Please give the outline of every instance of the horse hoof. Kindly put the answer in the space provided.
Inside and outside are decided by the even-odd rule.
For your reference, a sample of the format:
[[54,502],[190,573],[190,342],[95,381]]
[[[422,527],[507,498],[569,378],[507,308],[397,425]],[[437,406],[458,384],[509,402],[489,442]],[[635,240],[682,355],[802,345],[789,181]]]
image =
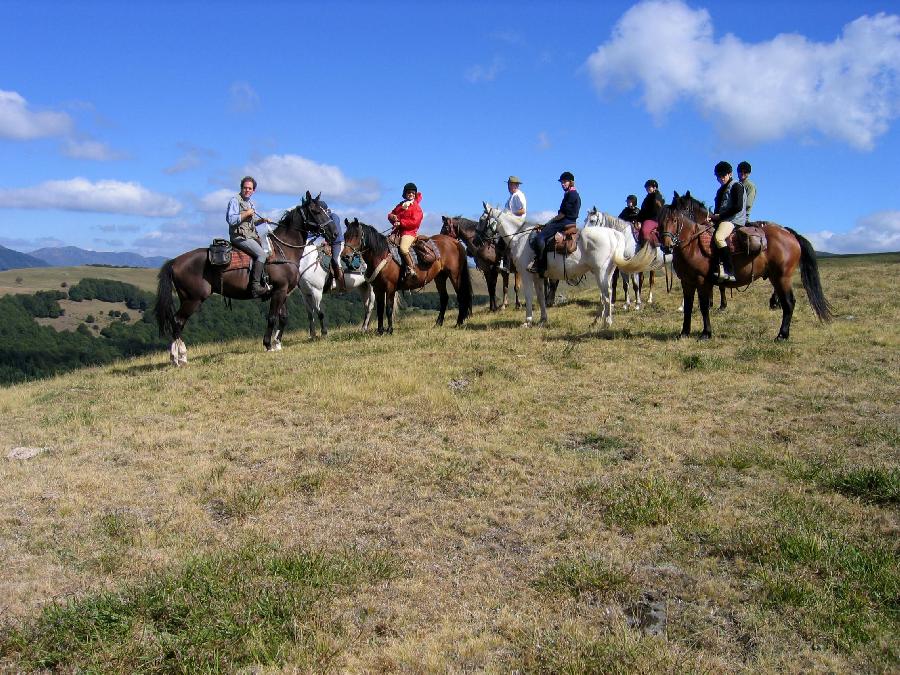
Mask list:
[[775,342],[786,341],[789,339],[789,335],[779,334],[775,337]]
[[707,341],[711,339],[711,334],[703,333],[702,332],[698,339],[701,341]]
[[523,328],[531,328],[532,326],[532,322],[530,321],[526,321],[520,326]]

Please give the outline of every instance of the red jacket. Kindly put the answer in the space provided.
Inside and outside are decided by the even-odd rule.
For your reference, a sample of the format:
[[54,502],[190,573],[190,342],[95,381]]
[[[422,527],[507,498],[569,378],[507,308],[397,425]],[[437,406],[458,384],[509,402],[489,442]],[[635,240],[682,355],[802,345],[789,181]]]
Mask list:
[[[403,207],[404,202],[399,203],[389,214],[388,219],[392,222],[395,232],[399,232],[402,235],[416,235],[424,217],[423,211],[419,205],[422,199],[422,193],[417,193],[414,201],[406,208]],[[400,222],[395,222],[390,216],[394,215],[398,218]]]

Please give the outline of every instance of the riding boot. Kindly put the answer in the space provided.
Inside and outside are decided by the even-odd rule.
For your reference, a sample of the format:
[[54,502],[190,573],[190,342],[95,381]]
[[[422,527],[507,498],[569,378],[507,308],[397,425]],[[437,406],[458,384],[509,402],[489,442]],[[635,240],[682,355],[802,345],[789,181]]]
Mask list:
[[410,252],[401,252],[401,257],[404,263],[403,267],[404,269],[402,277],[404,279],[410,276],[416,277],[415,264],[414,266]]
[[337,283],[337,290],[342,292],[346,290],[346,283],[342,266],[332,259],[331,262],[331,268],[333,276]]
[[271,287],[262,283],[262,276],[265,269],[265,261],[255,260],[251,272],[250,293],[255,298],[259,298],[265,296],[271,289]]
[[535,256],[533,260],[527,268],[529,272],[542,276],[544,272],[544,260],[546,243],[541,237],[537,237],[534,242],[534,246]]
[[716,250],[719,264],[719,268],[717,276],[720,282],[735,282],[736,280],[733,269],[732,258],[730,249],[726,246]]

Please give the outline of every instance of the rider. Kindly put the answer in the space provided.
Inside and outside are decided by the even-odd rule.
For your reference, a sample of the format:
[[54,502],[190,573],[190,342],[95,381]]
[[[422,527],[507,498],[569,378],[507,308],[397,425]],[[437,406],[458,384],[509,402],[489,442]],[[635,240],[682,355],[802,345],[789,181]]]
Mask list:
[[714,274],[720,282],[735,282],[731,253],[727,244],[727,238],[735,228],[746,224],[746,213],[744,187],[740,182],[733,179],[733,168],[727,161],[721,161],[714,166],[714,173],[720,185],[715,197],[714,213],[708,215],[710,222],[717,224],[714,236],[715,246],[713,266],[718,262],[718,270]]
[[747,161],[743,161],[738,164],[737,169],[740,182],[744,188],[746,205],[746,219],[748,223],[750,222],[751,210],[755,201],[757,190],[755,184],[749,179],[752,169],[751,165]]
[[619,219],[626,221],[632,224],[632,231],[636,239],[637,238],[638,228],[635,224],[639,222],[638,218],[639,210],[637,206],[637,195],[629,194],[626,198],[626,207],[622,210],[618,216]]
[[333,277],[336,281],[338,290],[342,291],[346,290],[346,286],[343,269],[341,263],[341,254],[343,250],[344,243],[343,232],[340,217],[330,209],[326,203],[320,200],[319,204],[330,217],[330,221],[321,227],[321,234],[330,247],[331,251],[330,267]]
[[415,274],[414,267],[410,254],[410,249],[415,240],[424,215],[420,205],[422,194],[418,192],[417,186],[411,182],[405,185],[402,193],[403,199],[388,215],[388,219],[393,225],[392,235],[400,235],[399,249],[403,263],[401,271],[401,280],[411,274]]
[[[509,176],[507,186],[510,196],[503,209],[509,219],[516,224],[517,229],[522,226],[526,218],[527,202],[524,193],[520,188],[522,181],[516,176]],[[499,253],[502,249],[502,254],[499,260],[499,266],[501,270],[507,271],[506,258],[507,253],[504,240],[501,238],[497,241]]]
[[250,290],[252,297],[257,298],[262,297],[271,291],[271,286],[262,282],[262,276],[265,269],[265,264],[268,254],[264,249],[256,229],[257,224],[271,222],[256,213],[256,207],[250,199],[257,187],[257,181],[251,176],[245,176],[241,181],[239,194],[231,198],[228,204],[226,212],[226,220],[229,226],[229,235],[232,245],[250,255],[254,260],[250,277]]
[[643,200],[636,219],[641,225],[637,243],[639,248],[646,242],[656,245],[656,234],[660,212],[666,201],[659,190],[658,182],[654,179],[648,179],[644,185],[647,195]]
[[581,200],[576,188],[574,175],[568,171],[564,171],[558,180],[564,193],[557,215],[545,224],[538,233],[533,242],[535,257],[528,266],[527,271],[536,274],[543,275],[546,268],[546,259],[545,255],[547,243],[559,232],[564,231],[568,225],[577,223],[581,205]]

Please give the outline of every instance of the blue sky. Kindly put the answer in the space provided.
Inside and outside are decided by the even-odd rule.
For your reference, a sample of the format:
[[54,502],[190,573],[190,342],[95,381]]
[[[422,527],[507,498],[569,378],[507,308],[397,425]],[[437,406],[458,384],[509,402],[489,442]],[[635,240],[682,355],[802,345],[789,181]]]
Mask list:
[[900,250],[900,2],[853,1],[720,3],[698,2],[355,2],[32,2],[3,2],[6,29],[0,48],[6,68],[0,82],[0,244],[23,252],[54,244],[172,256],[226,234],[225,205],[246,172],[258,178],[257,206],[273,216],[295,204],[305,190],[320,192],[340,214],[382,226],[404,183],[414,180],[424,195],[425,232],[436,232],[442,214],[476,216],[483,201],[503,202],[507,175],[521,176],[531,219],[550,217],[561,199],[557,178],[564,169],[574,172],[584,204],[617,214],[629,192],[642,196],[644,180],[656,177],[666,197],[687,190],[710,201],[717,187],[712,171],[717,160],[750,161],[759,192],[753,216],[793,227],[812,239],[817,248],[834,252]]

